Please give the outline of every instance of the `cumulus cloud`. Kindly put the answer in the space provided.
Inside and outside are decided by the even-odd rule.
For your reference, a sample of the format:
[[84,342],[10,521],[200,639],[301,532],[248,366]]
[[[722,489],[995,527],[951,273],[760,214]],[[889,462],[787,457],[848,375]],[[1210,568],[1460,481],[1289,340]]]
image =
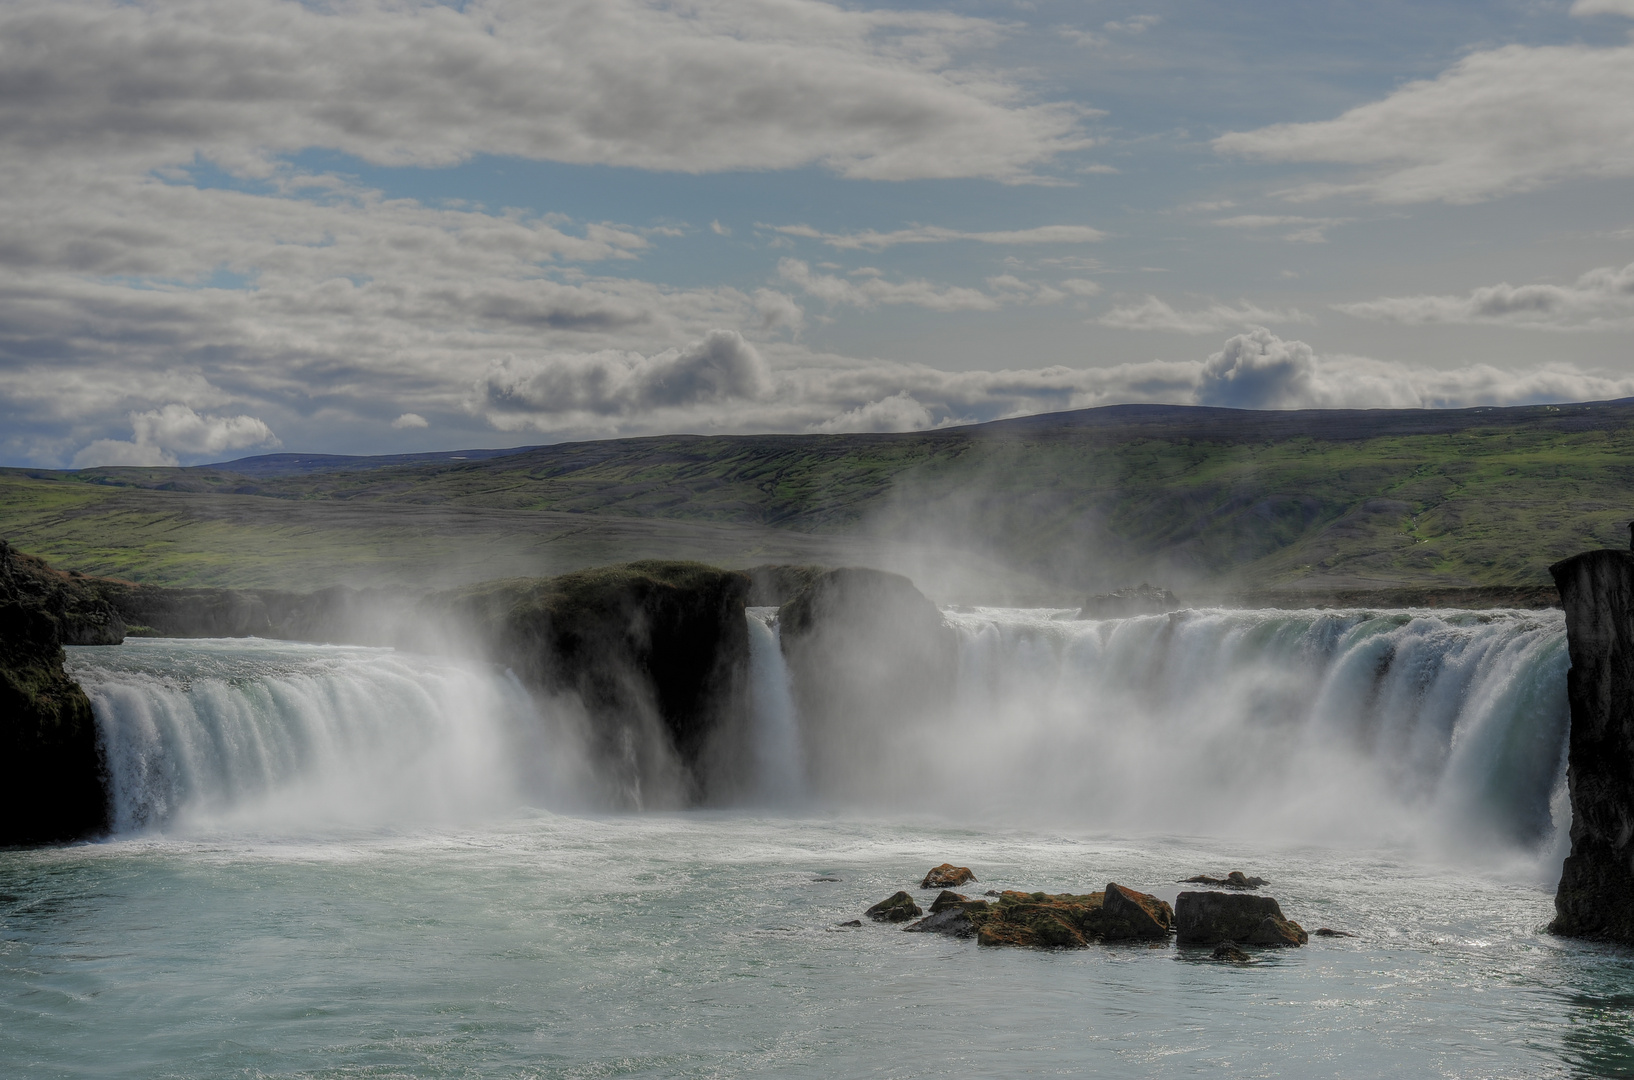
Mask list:
[[200,415],[187,405],[171,403],[158,410],[130,413],[133,436],[130,441],[96,440],[74,455],[75,468],[102,465],[177,465],[181,454],[194,459],[249,447],[275,447],[281,444],[270,428],[258,418],[249,415],[227,416]]
[[810,426],[808,430],[824,433],[849,432],[901,432],[922,430],[934,426],[936,421],[929,409],[904,391],[882,399],[866,403],[830,419]]
[[768,369],[759,351],[736,331],[716,330],[683,349],[672,349],[650,356],[608,351],[576,356],[510,358],[493,364],[476,386],[477,399],[469,405],[503,430],[535,426],[541,418],[580,414],[606,417],[762,398],[771,390]]
[[[1435,79],[1410,82],[1382,100],[1352,109],[1334,120],[1284,124],[1221,136],[1212,144],[1220,152],[1278,161],[1334,163],[1372,167],[1372,172],[1352,181],[1310,183],[1284,192],[1293,199],[1312,199],[1337,194],[1357,195],[1385,203],[1468,203],[1534,189],[1570,178],[1626,178],[1634,175],[1634,71],[1634,46],[1512,46],[1470,54]],[[1573,9],[1576,14],[1617,10],[1623,6],[1610,0],[1592,0]]]
[[1066,105],[1031,103],[993,72],[960,68],[958,53],[997,41],[1007,31],[992,21],[943,13],[853,9],[815,0],[705,0],[678,6],[619,0],[543,5],[484,0],[458,6],[364,0],[312,6],[283,0],[186,0],[154,5],[95,0],[17,0],[0,10],[0,39],[8,42],[0,131],[13,147],[39,153],[68,145],[186,162],[201,145],[223,166],[246,175],[265,175],[273,155],[320,145],[382,164],[444,166],[480,153],[699,173],[821,164],[848,177],[883,179],[974,176],[1027,180],[1033,167],[1081,143],[1078,112]]
[[1608,375],[1555,364],[1520,374],[1485,364],[1434,370],[1349,355],[1323,355],[1304,342],[1284,339],[1262,327],[1229,337],[1218,351],[1197,359],[1157,360],[1098,368],[1053,367],[949,372],[921,364],[861,360],[807,352],[793,344],[776,346],[777,362],[767,361],[760,390],[734,392],[732,376],[712,376],[705,391],[675,394],[656,407],[644,389],[646,367],[663,358],[633,355],[562,357],[550,362],[500,364],[488,372],[467,405],[474,413],[502,430],[593,433],[663,431],[905,431],[1026,414],[1132,402],[1214,405],[1241,408],[1434,408],[1604,399],[1634,395],[1634,377]]
[[1410,324],[1493,324],[1540,330],[1573,331],[1627,330],[1634,327],[1634,262],[1621,268],[1603,267],[1588,271],[1570,285],[1535,284],[1519,286],[1502,283],[1473,290],[1469,295],[1420,295],[1335,305],[1336,309],[1356,317]]
[[782,234],[816,240],[838,249],[881,251],[902,244],[942,243],[962,241],[1009,245],[1087,243],[1103,240],[1106,234],[1092,227],[1073,225],[1051,225],[1022,230],[970,232],[935,226],[918,226],[887,232],[870,230],[854,233],[825,233],[806,224],[779,226],[761,225]]
[[429,422],[422,416],[416,413],[407,412],[398,416],[390,425],[395,429],[422,429],[429,427]]
[[1217,302],[1200,309],[1178,310],[1156,296],[1148,295],[1141,301],[1116,307],[1096,320],[1098,324],[1111,328],[1133,330],[1153,330],[1198,335],[1258,324],[1312,323],[1316,320],[1297,309],[1266,309],[1243,301],[1236,307]]

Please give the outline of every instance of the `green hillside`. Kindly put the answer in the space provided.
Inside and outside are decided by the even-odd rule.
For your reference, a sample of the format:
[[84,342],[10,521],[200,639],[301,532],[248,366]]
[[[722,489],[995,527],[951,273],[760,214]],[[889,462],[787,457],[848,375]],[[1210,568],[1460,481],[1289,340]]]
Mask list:
[[1634,402],[1501,409],[1267,413],[1161,406],[1125,406],[904,435],[665,437],[557,445],[476,460],[321,463],[288,455],[198,469],[102,469],[71,473],[13,470],[0,473],[0,535],[65,566],[173,583],[288,584],[291,573],[313,580],[416,581],[438,567],[443,581],[667,554],[741,565],[768,561],[871,562],[949,579],[947,591],[976,593],[985,579],[1009,590],[1090,589],[1147,579],[1186,589],[1546,584],[1548,563],[1587,547],[1624,546],[1634,505]]

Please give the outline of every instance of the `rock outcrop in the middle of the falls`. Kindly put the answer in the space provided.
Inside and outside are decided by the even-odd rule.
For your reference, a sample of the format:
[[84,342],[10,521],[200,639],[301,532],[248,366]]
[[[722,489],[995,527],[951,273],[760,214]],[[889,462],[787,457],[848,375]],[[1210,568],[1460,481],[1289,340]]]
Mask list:
[[877,799],[885,787],[907,779],[916,739],[933,739],[952,704],[958,667],[957,642],[937,607],[904,576],[871,569],[852,568],[823,571],[780,609],[781,642],[798,706],[809,778],[819,791],[842,798]]
[[583,739],[610,803],[639,806],[728,801],[748,775],[746,691],[749,643],[744,607],[750,584],[747,575],[695,563],[652,560],[581,571],[555,578],[496,581],[429,596],[418,607],[420,647],[436,649],[441,635],[469,636],[482,655],[511,669],[531,690],[576,695],[585,708]]

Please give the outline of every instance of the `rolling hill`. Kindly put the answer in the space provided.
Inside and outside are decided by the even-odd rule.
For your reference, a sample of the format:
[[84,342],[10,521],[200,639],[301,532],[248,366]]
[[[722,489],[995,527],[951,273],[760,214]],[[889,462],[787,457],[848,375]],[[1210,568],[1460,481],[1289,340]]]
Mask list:
[[1261,412],[1183,406],[1118,406],[907,434],[668,436],[381,458],[286,454],[180,469],[0,470],[0,535],[63,566],[159,583],[313,587],[336,582],[440,585],[509,574],[555,572],[626,558],[681,555],[734,566],[776,561],[873,564],[903,570],[944,596],[1015,600],[1151,580],[1190,591],[1546,585],[1549,563],[1587,547],[1624,545],[1634,502],[1634,400],[1585,404],[1473,409]]

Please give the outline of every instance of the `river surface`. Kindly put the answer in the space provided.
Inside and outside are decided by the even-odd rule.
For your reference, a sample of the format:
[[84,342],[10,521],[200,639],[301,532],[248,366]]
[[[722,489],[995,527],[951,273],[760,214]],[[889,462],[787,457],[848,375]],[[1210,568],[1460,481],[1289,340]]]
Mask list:
[[[1634,960],[1626,953],[1547,937],[1551,891],[1520,872],[1446,870],[1375,851],[1343,852],[1176,838],[1118,839],[833,818],[792,820],[710,812],[601,818],[525,812],[467,828],[260,839],[239,836],[151,837],[0,856],[0,1055],[11,1077],[892,1077],[947,1076],[1506,1077],[1634,1075]],[[1263,876],[1293,919],[1357,932],[1232,966],[1208,960],[1209,950],[1111,946],[1068,952],[1005,950],[873,924],[839,926],[947,858],[973,866],[985,887],[1085,891],[1113,880],[1173,899],[1179,877],[1238,866]]]
[[[0,854],[0,1074],[9,1077],[540,1077],[927,1076],[1634,1077],[1634,953],[1547,936],[1569,812],[1562,793],[1564,638],[1559,613],[1205,612],[1094,624],[1046,612],[979,610],[946,615],[960,639],[959,688],[934,740],[915,730],[878,743],[843,800],[805,775],[802,730],[769,611],[751,612],[754,804],[728,809],[607,813],[574,738],[584,718],[571,701],[534,701],[505,671],[382,650],[254,641],[146,641],[70,651],[69,667],[93,698],[109,762],[116,832],[102,842]],[[972,867],[985,888],[1091,892],[1111,881],[1173,900],[1185,876],[1239,869],[1262,876],[1292,920],[1354,932],[1227,965],[1196,949],[1121,945],[1066,952],[1006,950],[851,919],[944,860]]]

